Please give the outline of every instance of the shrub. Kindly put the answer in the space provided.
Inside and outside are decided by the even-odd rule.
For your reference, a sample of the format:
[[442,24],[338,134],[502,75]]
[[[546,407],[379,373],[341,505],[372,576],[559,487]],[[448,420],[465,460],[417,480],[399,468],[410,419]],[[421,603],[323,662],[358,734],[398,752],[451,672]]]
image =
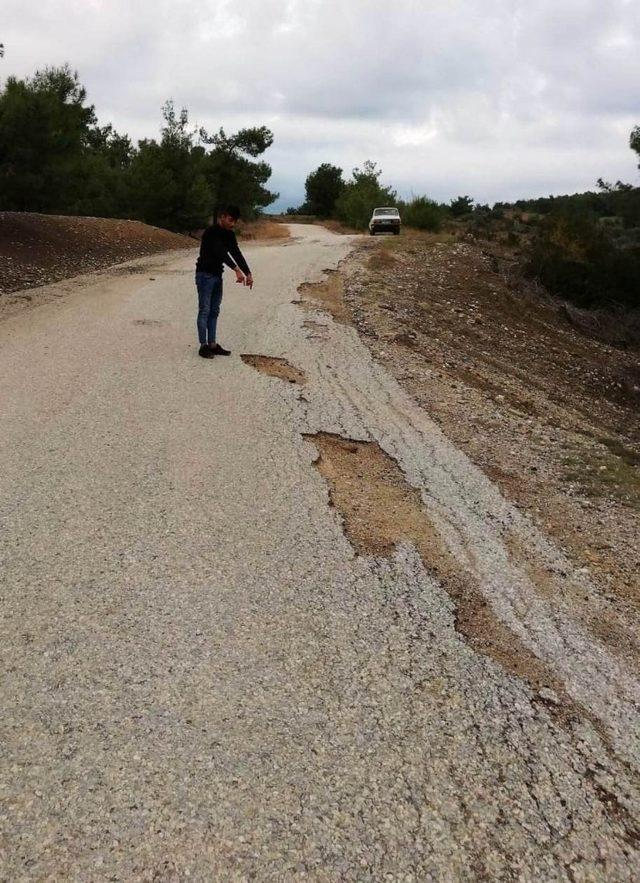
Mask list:
[[425,196],[421,196],[413,199],[403,207],[402,216],[402,222],[408,226],[423,230],[435,232],[440,232],[445,215],[445,211],[439,204]]
[[492,218],[491,210],[488,205],[476,205],[469,217],[468,224],[468,231],[478,238],[493,239]]
[[609,307],[615,304],[630,309],[640,307],[640,246],[632,244],[626,247],[618,247],[613,237],[594,215],[572,206],[565,206],[550,213],[541,224],[534,240],[528,264],[528,271],[537,277],[550,291],[567,299],[578,306],[586,308]]
[[473,198],[467,195],[462,196],[458,196],[455,200],[451,200],[449,208],[451,215],[456,218],[467,216],[473,211],[474,202]]

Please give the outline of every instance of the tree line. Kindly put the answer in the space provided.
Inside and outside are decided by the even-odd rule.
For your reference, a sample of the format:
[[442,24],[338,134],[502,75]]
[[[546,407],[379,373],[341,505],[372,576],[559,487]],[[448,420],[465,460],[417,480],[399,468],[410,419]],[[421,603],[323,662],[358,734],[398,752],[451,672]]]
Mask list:
[[137,219],[175,231],[191,231],[206,225],[216,205],[233,202],[239,205],[245,217],[253,217],[279,196],[266,188],[272,168],[259,158],[273,143],[273,133],[264,126],[243,129],[232,135],[220,128],[216,133],[190,128],[187,109],[177,111],[170,99],[163,105],[160,139],[146,138],[134,145],[128,135],[117,132],[112,125],[100,126],[77,74],[67,66],[47,68],[26,79],[8,78],[0,92],[0,210]]
[[[496,202],[493,206],[478,204],[471,196],[461,195],[444,204],[423,195],[407,200],[399,199],[395,190],[380,183],[381,171],[374,162],[368,161],[345,181],[342,169],[325,162],[308,175],[305,184],[306,200],[300,207],[287,209],[288,215],[310,215],[338,220],[355,229],[365,230],[375,207],[398,206],[405,226],[436,232],[444,228],[453,231],[462,228],[480,238],[503,237],[508,244],[521,246],[527,272],[541,281],[552,292],[584,308],[621,306],[627,309],[640,309],[640,188],[618,181],[613,185],[599,178],[596,191],[570,195],[518,200],[514,203]],[[628,146],[640,156],[640,125],[631,132]]]
[[447,220],[464,218],[489,207],[476,205],[474,199],[467,195],[461,195],[444,204],[425,195],[415,196],[408,200],[401,199],[392,187],[383,185],[380,180],[382,172],[374,161],[366,160],[362,166],[353,169],[350,179],[344,180],[342,169],[329,163],[324,163],[308,175],[305,184],[306,200],[298,207],[287,208],[287,215],[311,215],[323,219],[336,219],[357,230],[365,230],[375,207],[398,207],[406,226],[434,232],[440,231]]

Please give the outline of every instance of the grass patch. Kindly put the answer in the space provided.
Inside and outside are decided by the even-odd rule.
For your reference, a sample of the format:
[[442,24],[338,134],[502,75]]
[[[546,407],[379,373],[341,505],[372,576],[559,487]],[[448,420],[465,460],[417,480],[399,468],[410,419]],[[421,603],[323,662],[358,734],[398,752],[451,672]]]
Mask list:
[[640,455],[634,450],[622,444],[619,440],[608,437],[598,437],[597,441],[606,447],[612,455],[622,460],[627,465],[631,467],[640,467]]
[[413,250],[416,247],[432,247],[438,244],[451,244],[456,242],[456,238],[451,232],[440,232],[436,233],[403,226],[400,236],[390,236],[384,239],[385,246],[395,251]]
[[374,251],[370,256],[368,262],[369,269],[376,271],[390,269],[397,264],[397,258],[385,246],[381,246]]
[[311,222],[318,226],[324,227],[334,233],[344,235],[362,235],[362,231],[348,226],[340,221],[333,219],[317,219]]
[[562,460],[565,469],[564,480],[577,483],[585,495],[596,498],[612,498],[627,505],[640,512],[640,456],[616,440],[604,437],[597,439],[605,449],[584,448],[570,452]]

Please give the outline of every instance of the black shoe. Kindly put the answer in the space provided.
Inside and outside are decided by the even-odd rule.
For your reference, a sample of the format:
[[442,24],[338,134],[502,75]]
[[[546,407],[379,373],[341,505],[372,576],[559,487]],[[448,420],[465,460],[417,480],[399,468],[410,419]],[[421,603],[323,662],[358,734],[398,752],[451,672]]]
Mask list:
[[205,344],[200,346],[199,352],[199,356],[204,358],[211,359],[215,357],[215,352],[211,350],[209,346]]
[[231,354],[231,351],[221,347],[219,343],[213,345],[209,344],[209,347],[213,354],[216,355],[227,356]]

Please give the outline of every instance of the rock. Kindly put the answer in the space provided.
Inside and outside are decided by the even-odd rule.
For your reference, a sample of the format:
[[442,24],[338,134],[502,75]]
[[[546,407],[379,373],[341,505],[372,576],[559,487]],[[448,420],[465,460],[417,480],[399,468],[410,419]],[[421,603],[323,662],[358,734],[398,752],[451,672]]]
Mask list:
[[544,701],[552,704],[558,706],[561,704],[561,701],[557,694],[551,689],[547,687],[544,687],[538,691],[539,697]]

